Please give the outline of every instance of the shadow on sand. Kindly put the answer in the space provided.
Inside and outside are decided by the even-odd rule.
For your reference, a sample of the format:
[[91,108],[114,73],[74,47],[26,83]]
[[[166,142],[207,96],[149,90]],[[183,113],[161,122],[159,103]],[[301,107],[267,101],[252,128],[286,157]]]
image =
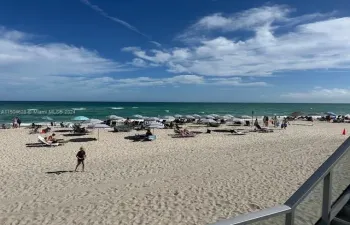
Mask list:
[[59,175],[65,173],[71,173],[75,171],[72,170],[68,170],[70,171],[55,171],[45,172],[48,174],[54,174]]
[[63,134],[63,136],[69,137],[80,136],[84,136],[90,134],[88,133],[72,133],[68,134]]
[[97,141],[97,139],[95,138],[73,138],[75,139],[70,139],[69,142],[86,142],[93,141]]

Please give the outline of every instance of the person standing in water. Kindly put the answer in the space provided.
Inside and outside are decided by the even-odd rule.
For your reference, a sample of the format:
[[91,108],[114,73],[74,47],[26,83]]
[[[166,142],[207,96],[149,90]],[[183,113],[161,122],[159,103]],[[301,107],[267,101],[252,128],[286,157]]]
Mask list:
[[86,154],[83,147],[80,147],[80,149],[78,153],[76,154],[77,160],[77,164],[75,170],[76,173],[77,171],[77,170],[80,164],[82,164],[82,172],[84,172],[84,161],[86,157]]

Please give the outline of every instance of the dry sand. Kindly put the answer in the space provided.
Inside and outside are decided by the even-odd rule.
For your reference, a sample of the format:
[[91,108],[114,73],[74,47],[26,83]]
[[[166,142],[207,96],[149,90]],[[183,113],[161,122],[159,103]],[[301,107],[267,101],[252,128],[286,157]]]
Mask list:
[[[140,132],[116,133],[100,130],[100,141],[80,142],[69,142],[61,146],[52,148],[44,147],[25,147],[26,143],[37,142],[37,134],[28,135],[29,129],[20,129],[0,130],[0,224],[150,224],[154,225],[161,224],[206,224],[241,214],[281,204],[300,186],[347,137],[341,135],[342,129],[350,126],[342,124],[331,124],[318,122],[311,126],[290,125],[286,130],[277,130],[272,133],[249,133],[243,137],[224,133],[201,134],[194,138],[176,139],[170,137],[171,130],[154,130],[158,140],[151,142],[133,142],[123,137]],[[74,170],[76,162],[75,156],[80,146],[85,146],[87,154],[85,173],[79,172],[46,173],[49,172]],[[57,132],[58,138],[69,140],[78,137],[66,137]],[[206,130],[206,128],[190,128],[190,130]],[[98,136],[95,130],[92,135],[83,138]]]

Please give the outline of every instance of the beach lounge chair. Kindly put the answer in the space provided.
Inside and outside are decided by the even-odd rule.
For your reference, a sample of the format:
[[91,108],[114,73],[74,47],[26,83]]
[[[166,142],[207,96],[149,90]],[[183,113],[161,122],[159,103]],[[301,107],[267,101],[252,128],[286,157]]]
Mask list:
[[265,133],[269,133],[274,131],[271,129],[263,128],[258,124],[255,125],[255,126],[258,132]]
[[196,135],[192,133],[190,134],[174,134],[170,136],[173,138],[186,138],[195,137]]
[[38,128],[39,130],[39,126],[36,127],[32,130],[28,133],[30,134],[34,134],[39,133]]
[[234,130],[229,131],[233,134],[236,135],[246,135],[246,133],[239,131],[237,131],[233,129]]
[[40,142],[45,145],[48,146],[52,147],[57,146],[61,145],[58,143],[51,143],[46,141],[44,137],[43,139],[43,137],[39,135],[38,138],[39,142]]

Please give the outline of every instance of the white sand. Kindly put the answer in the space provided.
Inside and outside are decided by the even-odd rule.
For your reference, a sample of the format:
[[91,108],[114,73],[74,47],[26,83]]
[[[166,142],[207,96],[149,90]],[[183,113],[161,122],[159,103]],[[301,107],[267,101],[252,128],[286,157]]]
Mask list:
[[[151,142],[133,142],[123,138],[138,132],[120,133],[100,131],[100,140],[82,143],[70,142],[63,146],[52,148],[35,147],[31,148],[25,147],[25,143],[37,143],[37,135],[28,135],[28,129],[0,130],[0,224],[155,224],[205,224],[244,213],[282,204],[348,136],[341,135],[342,129],[350,126],[342,124],[314,123],[314,126],[289,126],[287,130],[277,130],[273,133],[250,133],[244,136],[239,136],[223,133],[201,134],[195,138],[175,139],[168,136],[173,130],[154,130],[158,140]],[[87,148],[86,171],[75,173],[48,174],[45,172],[73,170],[76,162],[75,155],[81,145]],[[67,140],[78,137],[64,137],[62,133],[56,133],[58,137]],[[98,137],[95,130],[93,134],[85,137]],[[190,130],[205,130],[206,128],[190,128]]]

